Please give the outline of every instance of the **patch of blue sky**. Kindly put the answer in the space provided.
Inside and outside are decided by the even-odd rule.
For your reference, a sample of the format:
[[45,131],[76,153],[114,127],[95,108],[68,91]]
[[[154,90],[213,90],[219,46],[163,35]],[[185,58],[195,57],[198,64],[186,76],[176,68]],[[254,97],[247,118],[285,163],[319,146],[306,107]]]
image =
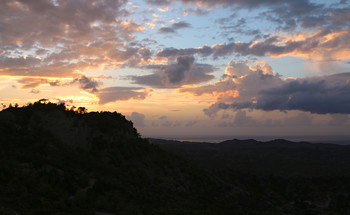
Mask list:
[[305,60],[300,58],[288,56],[284,57],[275,58],[269,57],[262,57],[257,60],[261,61],[265,61],[271,66],[274,73],[279,73],[284,78],[294,77],[295,78],[302,78],[308,76],[307,72],[305,70]]

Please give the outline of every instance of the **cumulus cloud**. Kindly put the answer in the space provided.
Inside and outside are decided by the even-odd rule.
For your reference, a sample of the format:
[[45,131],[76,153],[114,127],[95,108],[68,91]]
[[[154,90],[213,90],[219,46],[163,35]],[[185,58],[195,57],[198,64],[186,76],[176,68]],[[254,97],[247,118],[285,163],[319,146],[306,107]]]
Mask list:
[[136,112],[132,112],[131,115],[128,115],[127,118],[132,121],[135,126],[142,126],[146,125],[144,123],[145,119],[145,115],[141,113]]
[[[212,94],[217,98],[218,102],[222,102],[226,103],[235,101],[242,100],[256,96],[260,91],[264,89],[269,88],[269,86],[279,86],[283,82],[279,74],[273,74],[271,67],[267,63],[251,65],[250,66],[248,61],[238,62],[230,61],[227,66],[224,75],[224,79],[216,82],[214,84],[199,86],[191,88],[184,88],[179,90],[182,92],[188,92],[198,96],[204,94]],[[213,110],[216,108],[215,104],[212,108],[208,109],[208,115]]]
[[180,56],[176,58],[176,62],[166,65],[158,65],[151,68],[157,69],[152,73],[147,75],[141,76],[130,76],[131,79],[137,84],[150,86],[156,88],[175,88],[180,87],[187,84],[196,84],[208,81],[214,78],[212,74],[214,70],[213,66],[206,64],[198,64],[194,62],[195,60],[193,56]]
[[105,104],[111,102],[125,100],[133,99],[137,100],[141,100],[145,99],[148,94],[153,90],[149,89],[132,87],[109,87],[107,88],[99,89],[95,94],[99,99],[99,104]]
[[[183,92],[189,92],[198,95],[205,93],[217,93],[217,102],[203,111],[209,116],[213,118],[219,110],[234,109],[232,110],[250,109],[254,109],[266,111],[278,110],[282,111],[297,110],[313,113],[321,114],[334,113],[341,113],[345,114],[350,113],[350,97],[348,96],[350,92],[350,73],[344,73],[306,78],[292,79],[282,79],[280,75],[272,73],[271,67],[266,64],[262,66],[259,64],[249,66],[247,62],[230,62],[226,69],[227,78],[212,85],[186,89],[182,89]],[[232,90],[227,90],[230,83],[232,87]]]

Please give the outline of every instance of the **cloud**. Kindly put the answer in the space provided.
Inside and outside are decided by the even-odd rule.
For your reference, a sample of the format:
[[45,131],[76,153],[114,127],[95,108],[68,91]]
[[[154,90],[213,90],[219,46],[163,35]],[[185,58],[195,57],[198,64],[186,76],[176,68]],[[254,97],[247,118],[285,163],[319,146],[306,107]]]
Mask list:
[[[222,102],[225,103],[233,102],[238,100],[243,101],[248,98],[256,96],[260,91],[269,87],[270,86],[280,86],[283,82],[279,74],[273,74],[272,69],[267,63],[251,65],[250,66],[248,61],[238,62],[230,61],[227,66],[224,75],[224,79],[216,82],[213,84],[194,87],[190,88],[186,88],[180,89],[180,92],[188,92],[198,96],[205,94],[211,94],[217,98],[218,103]],[[212,115],[211,112],[218,108],[215,104],[213,107],[207,110],[209,115]]]
[[[342,74],[332,75],[308,79],[301,79],[284,83],[282,86],[276,87],[261,91],[260,94],[255,101],[248,102],[246,108],[260,109],[268,111],[271,110],[279,110],[283,111],[290,110],[300,110],[318,114],[337,113],[350,113],[350,98],[347,96],[350,92],[350,73],[344,73]],[[231,104],[231,108],[239,107],[242,103],[239,102]],[[344,78],[342,80],[338,77]],[[337,80],[336,84],[333,83]]]
[[210,47],[206,45],[205,46],[198,48],[190,48],[182,49],[170,48],[166,48],[162,50],[159,50],[157,54],[157,57],[174,57],[190,55],[198,54],[205,57],[208,56],[209,56],[214,53],[214,50]]
[[163,27],[159,29],[159,33],[166,34],[172,33],[176,33],[177,31],[178,30],[184,28],[189,28],[192,26],[189,23],[182,21],[174,23],[169,27]]
[[226,44],[216,44],[210,47],[209,46],[205,46],[198,48],[190,48],[182,49],[168,48],[158,51],[157,56],[160,57],[176,57],[190,54],[192,55],[197,54],[205,57],[210,55],[215,59],[228,56],[256,56],[261,57],[266,56],[275,57],[279,57],[288,55],[308,59],[333,59],[340,60],[347,59],[350,54],[350,46],[345,44],[350,44],[350,30],[336,30],[332,31],[327,29],[320,29],[312,34],[302,32],[291,36],[275,35],[271,35],[263,40],[246,42],[234,42]]
[[21,88],[24,89],[28,89],[35,88],[39,86],[44,84],[48,84],[50,82],[46,79],[38,78],[23,78],[19,80],[18,79],[17,83],[22,85]]
[[18,80],[17,83],[22,85],[21,88],[23,89],[27,89],[39,87],[42,85],[49,85],[53,87],[74,85],[74,84],[78,83],[80,88],[89,92],[93,93],[98,91],[98,89],[97,89],[100,85],[100,84],[97,80],[97,79],[102,78],[106,78],[105,76],[97,77],[88,77],[83,75],[83,76],[74,79],[70,81],[63,81],[59,79],[53,80],[54,79],[36,78],[23,78]]
[[111,102],[125,100],[133,99],[137,100],[141,100],[145,99],[152,90],[150,89],[131,87],[109,87],[107,88],[99,89],[95,94],[99,99],[99,104],[105,104]]
[[171,121],[167,120],[161,124],[161,126],[166,127],[177,127],[181,126],[181,123],[180,122],[176,120],[177,121]]
[[[178,2],[191,5],[197,10],[204,8],[208,9],[222,7],[232,7],[236,9],[248,8],[249,9],[259,9],[257,16],[261,20],[265,20],[270,22],[274,22],[278,27],[274,30],[280,30],[293,31],[298,27],[312,29],[316,27],[320,28],[335,29],[344,27],[344,23],[349,17],[349,9],[348,5],[331,4],[329,5],[318,2],[306,0],[288,0],[284,1],[272,0],[220,0],[216,1],[208,0],[179,0],[173,1],[165,0],[167,1],[159,0],[147,0],[148,3],[159,5],[169,5]],[[232,32],[247,34],[255,34],[259,32],[253,30],[235,28],[234,25],[226,25],[222,27],[233,29]],[[221,19],[226,24],[233,20],[232,18],[225,18]]]
[[87,76],[83,76],[80,78],[75,79],[72,83],[77,82],[79,83],[81,89],[87,90],[93,93],[98,91],[97,88],[99,85],[99,83],[95,80],[93,78],[85,77]]
[[157,69],[152,73],[147,75],[141,76],[130,76],[131,80],[132,80],[137,84],[150,86],[156,88],[177,88],[187,84],[196,84],[208,81],[214,78],[212,74],[214,70],[213,66],[206,64],[200,64],[194,63],[195,60],[193,56],[181,56],[176,58],[176,62],[166,65],[157,65],[151,68]]
[[145,115],[137,112],[132,112],[131,115],[128,115],[127,118],[132,121],[135,126],[142,126],[146,125],[144,123],[145,119]]
[[36,1],[6,1],[1,3],[0,12],[0,39],[1,43],[0,66],[0,75],[55,77],[74,77],[79,76],[86,70],[102,69],[108,70],[120,67],[131,62],[136,64],[146,57],[147,53],[142,45],[130,42],[133,37],[133,33],[143,30],[142,26],[131,19],[124,21],[128,14],[122,7],[128,2],[124,0],[91,1],[79,0],[56,1],[44,0]]
[[198,123],[198,121],[196,120],[192,121],[188,121],[185,126],[188,127],[192,127]]
[[226,6],[235,5],[251,8],[254,8],[262,6],[272,6],[288,4],[295,4],[295,2],[299,3],[299,6],[305,6],[311,4],[309,1],[295,1],[291,0],[283,1],[282,2],[277,0],[215,0],[217,1],[209,0],[178,0],[174,1],[166,0],[146,0],[146,2],[157,5],[169,5],[174,2],[180,2],[185,4],[189,4],[205,6],[210,7],[217,5],[222,5]]
[[[298,110],[312,113],[323,114],[332,113],[346,114],[350,113],[350,97],[348,96],[350,92],[350,73],[344,73],[306,78],[292,79],[282,79],[280,75],[272,73],[271,67],[266,64],[262,66],[258,64],[249,67],[248,62],[230,62],[225,71],[226,78],[212,85],[198,87],[196,88],[182,89],[181,92],[189,92],[195,95],[200,95],[206,93],[210,93],[217,96],[217,102],[203,111],[210,117],[214,117],[219,110],[234,109],[232,110],[250,109],[254,109],[266,111],[280,110],[281,111]],[[226,86],[232,86],[231,90]]]
[[158,118],[161,120],[168,119],[166,118],[168,117],[164,115]]

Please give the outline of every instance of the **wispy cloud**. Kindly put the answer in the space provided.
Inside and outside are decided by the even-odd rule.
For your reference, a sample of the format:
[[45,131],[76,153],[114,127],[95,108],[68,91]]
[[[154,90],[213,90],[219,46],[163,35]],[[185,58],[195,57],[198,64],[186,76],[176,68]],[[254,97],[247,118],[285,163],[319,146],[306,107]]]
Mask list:
[[170,27],[163,27],[159,29],[159,33],[166,34],[172,34],[177,33],[177,30],[185,28],[190,28],[191,26],[190,24],[184,21],[180,21],[182,22],[177,22],[173,23]]

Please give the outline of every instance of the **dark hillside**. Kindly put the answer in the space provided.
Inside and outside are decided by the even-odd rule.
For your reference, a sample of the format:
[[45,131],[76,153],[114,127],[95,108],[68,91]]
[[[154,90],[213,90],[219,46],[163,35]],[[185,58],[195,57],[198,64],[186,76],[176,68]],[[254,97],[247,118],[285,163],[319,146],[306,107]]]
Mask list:
[[[95,215],[118,214],[204,214],[324,214],[346,214],[350,212],[349,203],[350,182],[348,175],[309,178],[305,177],[286,177],[270,174],[260,175],[250,171],[242,171],[232,168],[238,160],[263,151],[273,158],[276,152],[274,142],[262,144],[252,140],[246,145],[239,141],[234,144],[227,142],[218,145],[208,144],[184,144],[179,142],[150,144],[147,140],[140,137],[132,123],[119,113],[101,112],[88,113],[85,108],[67,109],[65,105],[57,105],[44,100],[22,107],[10,107],[0,112],[0,214],[22,215],[57,214],[91,214]],[[265,165],[257,165],[260,158],[247,164],[258,169]],[[213,167],[227,161],[227,166]],[[299,148],[292,146],[292,150]]]
[[45,101],[40,101],[24,107],[11,107],[0,112],[0,214],[98,214],[102,212],[116,214],[187,214],[196,213],[209,214],[220,209],[223,213],[241,210],[236,203],[230,204],[242,193],[230,185],[225,185],[218,179],[195,167],[184,160],[153,145],[149,144],[147,140],[140,138],[132,123],[119,113],[102,112],[88,113],[82,107],[75,111],[66,109],[65,105],[58,105]]
[[[350,146],[327,144],[319,144],[303,142],[293,142],[279,139],[266,142],[262,142],[251,139],[245,140],[230,140],[219,143],[207,143],[183,142],[171,140],[149,139],[153,143],[165,150],[176,154],[201,167],[229,184],[233,184],[246,192],[252,197],[251,202],[265,201],[280,209],[277,214],[350,214]],[[253,207],[251,204],[246,207]]]

